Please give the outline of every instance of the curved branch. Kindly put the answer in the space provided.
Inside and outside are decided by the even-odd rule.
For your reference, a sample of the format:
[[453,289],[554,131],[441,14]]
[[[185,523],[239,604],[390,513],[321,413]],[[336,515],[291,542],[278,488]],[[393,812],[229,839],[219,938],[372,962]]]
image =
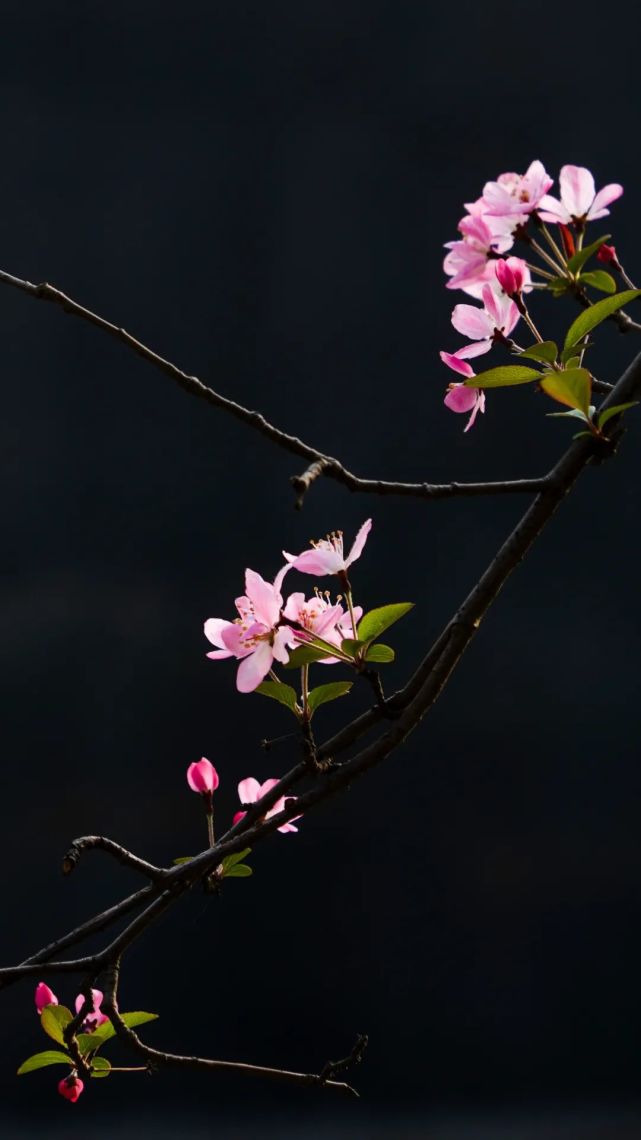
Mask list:
[[300,510],[306,490],[321,473],[341,483],[352,491],[385,495],[409,496],[424,499],[448,498],[453,496],[497,494],[528,493],[540,491],[545,480],[538,478],[498,482],[456,483],[441,484],[392,482],[360,478],[347,469],[339,460],[321,452],[297,437],[283,431],[272,424],[259,412],[247,408],[217,392],[164,358],[126,331],[78,303],[55,287],[47,283],[35,284],[0,270],[0,282],[16,288],[34,298],[56,304],[65,312],[80,318],[104,331],[166,374],[185,391],[226,412],[254,429],[281,448],[306,459],[310,465],[302,475],[292,477],[292,483],[299,493],[295,504]]
[[73,840],[63,860],[63,874],[70,874],[78,864],[84,851],[96,849],[102,850],[113,857],[119,862],[142,874],[153,882],[161,881],[166,873],[164,869],[156,866],[138,857],[119,844],[108,838],[100,836],[84,836]]

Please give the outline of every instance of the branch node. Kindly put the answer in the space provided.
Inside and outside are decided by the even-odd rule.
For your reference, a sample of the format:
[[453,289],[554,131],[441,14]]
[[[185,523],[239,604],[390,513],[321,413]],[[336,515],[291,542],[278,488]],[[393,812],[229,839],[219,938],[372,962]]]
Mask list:
[[330,460],[325,457],[321,457],[310,464],[303,474],[291,477],[290,482],[297,493],[297,497],[295,501],[295,510],[302,510],[305,495],[314,481],[321,475],[326,468],[332,465]]

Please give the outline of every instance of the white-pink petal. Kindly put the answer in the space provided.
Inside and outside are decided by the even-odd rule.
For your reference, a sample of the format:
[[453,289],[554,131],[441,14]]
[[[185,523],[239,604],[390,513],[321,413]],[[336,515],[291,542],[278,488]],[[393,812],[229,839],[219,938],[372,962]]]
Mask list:
[[244,693],[254,691],[261,683],[271,668],[274,657],[272,646],[266,641],[260,641],[252,652],[241,661],[238,669],[236,682],[238,691]]
[[279,618],[282,599],[279,593],[272,584],[266,581],[257,573],[250,569],[246,569],[245,576],[246,593],[252,604],[256,619],[270,629],[275,626]]
[[345,568],[349,567],[353,562],[359,558],[366,542],[372,526],[372,519],[367,519],[362,525],[358,531],[350,552],[345,562]]
[[559,178],[561,201],[571,216],[579,218],[586,215],[595,197],[595,188],[594,179],[589,169],[571,165],[564,165],[561,170]]
[[623,187],[619,184],[608,184],[597,193],[588,212],[587,220],[596,220],[609,214],[609,210],[606,207],[619,198],[623,193]]
[[482,309],[466,304],[459,304],[454,307],[451,319],[451,323],[458,332],[474,341],[486,339],[492,336],[494,326],[487,313]]

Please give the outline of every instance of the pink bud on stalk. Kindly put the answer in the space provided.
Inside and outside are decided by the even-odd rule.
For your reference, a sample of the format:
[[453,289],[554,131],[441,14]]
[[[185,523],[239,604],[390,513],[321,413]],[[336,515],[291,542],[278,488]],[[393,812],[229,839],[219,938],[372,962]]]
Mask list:
[[40,1015],[45,1007],[51,1004],[58,1005],[58,999],[51,989],[45,983],[41,982],[37,986],[35,992],[35,1002],[38,1015]]
[[620,265],[614,245],[610,245],[603,243],[597,253],[597,260],[604,264],[610,265],[616,270],[620,270]]
[[84,1083],[74,1072],[68,1076],[62,1079],[58,1084],[58,1092],[66,1099],[73,1103],[79,1099],[84,1087]]
[[528,280],[527,267],[521,258],[515,257],[510,257],[504,260],[496,260],[496,277],[504,292],[510,297],[520,294],[524,285]]
[[216,770],[207,758],[202,757],[199,762],[195,762],[190,765],[187,770],[187,781],[190,788],[195,792],[204,795],[211,796],[219,785],[219,778]]

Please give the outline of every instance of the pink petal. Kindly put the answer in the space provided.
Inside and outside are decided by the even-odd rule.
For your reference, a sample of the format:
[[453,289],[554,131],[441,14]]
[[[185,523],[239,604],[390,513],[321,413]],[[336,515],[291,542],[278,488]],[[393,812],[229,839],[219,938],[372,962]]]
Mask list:
[[461,385],[456,385],[449,389],[444,399],[445,405],[454,412],[459,413],[465,413],[473,409],[477,401],[478,389]]
[[245,644],[247,637],[251,635],[252,630],[255,628],[257,632],[264,632],[265,628],[262,624],[253,623],[249,628],[244,630],[241,625],[234,623],[230,623],[228,627],[222,631],[222,639],[230,655],[232,655],[238,658],[243,658],[253,652],[253,646]]
[[235,813],[233,817],[232,824],[235,825],[243,819],[244,819],[247,814],[248,813],[240,811]]
[[492,341],[489,339],[472,342],[470,344],[462,346],[454,355],[461,360],[471,359],[491,351]]
[[219,778],[216,770],[209,760],[203,757],[199,762],[195,762],[189,765],[187,772],[187,781],[189,786],[194,792],[202,794],[211,793],[216,790],[219,785]]
[[238,785],[238,793],[241,804],[247,805],[257,802],[261,795],[261,787],[258,781],[253,777],[249,777],[240,781]]
[[289,660],[289,656],[288,647],[295,645],[296,641],[293,630],[287,626],[280,626],[274,635],[272,648],[273,658],[282,664],[286,664]]
[[358,531],[350,552],[345,562],[345,566],[349,567],[353,562],[359,558],[364,547],[372,526],[372,519],[367,519]]
[[204,624],[204,632],[207,639],[214,645],[221,649],[225,647],[221,636],[224,629],[234,624],[223,619],[210,618]]
[[442,351],[439,354],[442,361],[449,367],[456,372],[468,378],[475,374],[471,366],[461,359],[460,352],[452,354]]
[[[259,799],[261,799],[270,791],[277,786],[280,781],[278,778],[269,778],[260,786]],[[271,815],[282,809],[276,806],[279,803],[283,804],[284,800],[280,799],[270,810]]]
[[493,331],[493,327],[487,313],[482,309],[466,304],[460,304],[455,306],[452,313],[451,322],[455,329],[463,335],[473,340],[480,340],[490,337]]
[[623,187],[619,184],[608,184],[597,193],[587,215],[588,220],[595,220],[606,215],[610,212],[605,208],[619,198],[623,193]]
[[272,646],[266,641],[261,641],[249,655],[242,660],[238,669],[236,682],[238,691],[245,693],[254,691],[262,681],[270,670],[274,657]]
[[566,164],[561,170],[559,180],[562,202],[571,216],[579,218],[586,215],[595,197],[595,187],[593,177],[589,169]]
[[549,195],[544,195],[539,202],[538,211],[540,218],[544,221],[556,224],[570,224],[572,220],[571,215],[561,201]]
[[257,573],[250,569],[246,569],[245,575],[246,593],[252,603],[256,619],[268,628],[272,628],[277,622],[279,618],[282,599],[272,584],[267,582]]
[[274,580],[273,587],[277,595],[280,595],[282,590],[282,584],[285,576],[291,568],[291,564],[289,562],[279,570]]
[[312,548],[303,552],[297,556],[290,555],[285,552],[283,554],[293,567],[304,573],[320,576],[336,573],[343,568],[344,563],[342,557],[334,550],[319,548]]
[[291,621],[299,621],[300,612],[305,603],[305,596],[303,592],[295,592],[288,597],[286,604],[283,610],[283,617]]
[[469,420],[464,429],[464,433],[470,430],[474,423],[479,412],[484,413],[485,411],[485,394],[482,390],[478,392],[479,397],[473,410]]

